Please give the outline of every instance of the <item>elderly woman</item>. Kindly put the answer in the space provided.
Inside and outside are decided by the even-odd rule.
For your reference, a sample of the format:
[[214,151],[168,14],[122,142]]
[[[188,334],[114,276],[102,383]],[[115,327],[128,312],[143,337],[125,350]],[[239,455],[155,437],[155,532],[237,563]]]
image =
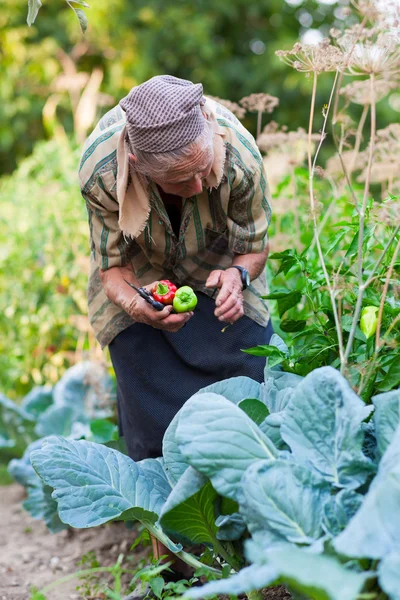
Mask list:
[[[261,297],[266,294],[265,264],[268,252],[267,231],[270,219],[267,182],[260,153],[252,136],[228,110],[204,96],[201,85],[163,74],[136,87],[113,109],[102,118],[86,143],[80,165],[80,186],[88,210],[91,245],[91,268],[88,290],[89,318],[102,348],[108,346],[117,381],[119,423],[131,457],[136,460],[161,455],[163,434],[174,416],[189,397],[201,388],[228,377],[243,375],[262,381],[265,359],[242,354],[241,349],[269,342],[271,331],[267,306]],[[150,289],[155,282],[166,278],[179,286],[190,285],[199,297],[195,312],[173,314],[171,305],[158,312],[136,293],[127,282]]]

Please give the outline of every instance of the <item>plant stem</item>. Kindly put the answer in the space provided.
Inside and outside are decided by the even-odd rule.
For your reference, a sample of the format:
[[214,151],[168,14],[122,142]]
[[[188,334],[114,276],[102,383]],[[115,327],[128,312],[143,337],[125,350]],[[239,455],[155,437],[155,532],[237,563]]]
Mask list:
[[295,170],[293,165],[291,165],[291,173],[292,195],[292,206],[294,215],[296,234],[297,239],[300,240],[300,226],[298,210],[297,209],[298,207],[296,203],[297,191]]
[[371,96],[370,100],[371,108],[371,130],[369,154],[362,206],[359,215],[358,249],[357,266],[358,291],[356,304],[355,308],[350,332],[341,368],[342,375],[347,367],[348,359],[352,349],[357,325],[360,315],[365,288],[363,281],[363,250],[365,222],[366,211],[370,185],[373,157],[375,144],[376,122],[375,81],[374,74],[370,74],[370,90]]
[[312,93],[310,114],[308,136],[308,156],[309,178],[309,188],[311,212],[314,232],[314,238],[318,253],[319,258],[323,271],[330,297],[332,306],[338,339],[339,353],[341,361],[343,360],[343,350],[344,352],[341,324],[339,320],[334,290],[331,284],[327,270],[320,242],[317,221],[313,183],[314,171],[316,160],[324,135],[327,119],[333,96],[338,74],[336,73],[335,81],[332,89],[321,135],[321,141],[318,147],[314,162],[312,162],[311,151],[311,144],[312,128],[314,116],[317,84],[317,73],[314,72],[313,87]]
[[378,353],[381,344],[380,339],[381,326],[385,301],[390,281],[393,271],[397,256],[400,250],[400,239],[399,239],[392,258],[386,277],[379,308],[376,335],[375,349]]
[[391,237],[387,243],[380,257],[374,266],[370,275],[366,283],[364,284],[366,289],[368,287],[374,278],[374,275],[377,270],[380,266],[392,243],[395,238],[400,230],[400,225],[398,225],[395,230]]
[[224,559],[226,563],[232,567],[235,571],[239,571],[241,567],[240,562],[234,557],[229,554],[220,541],[216,538],[214,538],[213,543],[215,549]]
[[262,121],[262,111],[258,111],[257,120],[257,138],[259,137],[261,133]]
[[[194,568],[197,569],[201,568],[206,569],[215,574],[221,575],[221,571],[205,564],[199,561],[196,557],[189,553],[182,550],[173,554]],[[153,535],[163,544],[167,547],[170,541],[163,531],[147,522],[146,526],[152,535]]]
[[361,143],[362,135],[369,108],[369,104],[364,104],[363,110],[357,130],[356,134],[352,160],[349,170],[350,176],[354,169],[356,161],[359,151]]

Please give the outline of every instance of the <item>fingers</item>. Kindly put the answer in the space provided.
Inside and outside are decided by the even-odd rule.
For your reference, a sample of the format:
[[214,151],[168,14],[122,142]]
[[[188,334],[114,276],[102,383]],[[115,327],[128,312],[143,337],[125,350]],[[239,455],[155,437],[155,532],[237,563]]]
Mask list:
[[188,313],[172,314],[166,318],[152,325],[157,328],[165,330],[171,332],[175,332],[181,329],[189,320],[193,316],[194,312],[186,312]]
[[[236,276],[232,277],[227,271],[222,280],[222,285],[216,299],[216,308],[217,306],[216,317],[219,309],[224,312],[227,308],[231,308],[233,304],[229,305],[231,298],[242,298],[242,286]],[[228,302],[227,306],[224,305]]]
[[242,303],[236,303],[233,308],[224,313],[219,318],[220,321],[223,321],[229,323],[233,323],[240,319],[244,314],[244,311]]
[[221,283],[221,277],[224,271],[220,270],[215,270],[210,273],[205,285],[207,288],[220,287]]

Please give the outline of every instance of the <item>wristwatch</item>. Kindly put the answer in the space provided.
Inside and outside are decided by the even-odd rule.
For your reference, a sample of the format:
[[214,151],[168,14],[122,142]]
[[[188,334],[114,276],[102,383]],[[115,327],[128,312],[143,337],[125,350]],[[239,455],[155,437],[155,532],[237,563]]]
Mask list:
[[231,265],[233,266],[227,268],[233,268],[238,269],[241,275],[242,286],[242,290],[243,290],[247,289],[250,285],[251,282],[250,277],[248,270],[243,267],[236,265]]

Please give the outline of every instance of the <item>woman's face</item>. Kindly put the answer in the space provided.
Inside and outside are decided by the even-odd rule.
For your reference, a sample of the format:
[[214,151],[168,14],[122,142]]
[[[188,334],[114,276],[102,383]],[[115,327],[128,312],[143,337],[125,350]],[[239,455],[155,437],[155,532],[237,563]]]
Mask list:
[[213,158],[208,152],[206,156],[203,155],[196,165],[187,163],[180,166],[172,171],[169,171],[166,175],[159,178],[152,178],[162,189],[166,193],[175,195],[186,198],[199,194],[202,190],[204,181],[211,172],[213,162]]

